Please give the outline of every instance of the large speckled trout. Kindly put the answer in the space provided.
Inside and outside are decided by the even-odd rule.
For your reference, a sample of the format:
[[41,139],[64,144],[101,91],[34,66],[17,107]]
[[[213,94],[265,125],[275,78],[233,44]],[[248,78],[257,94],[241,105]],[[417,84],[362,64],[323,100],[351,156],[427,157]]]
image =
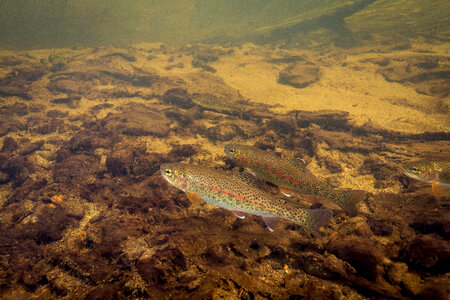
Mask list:
[[429,183],[431,183],[433,192],[436,197],[439,197],[441,193],[441,186],[450,187],[450,161],[442,160],[438,160],[434,161],[430,160],[422,160],[420,161],[410,162],[403,165],[402,167],[404,174],[414,179]]
[[246,169],[260,178],[279,186],[281,191],[289,197],[293,191],[301,193],[319,196],[330,200],[342,208],[348,215],[352,216],[356,215],[358,211],[355,204],[365,198],[365,191],[352,191],[338,190],[333,188],[326,182],[317,178],[307,169],[305,165],[298,161],[289,161],[257,148],[243,145],[231,144],[225,146],[225,152],[227,157],[239,166]]
[[333,215],[332,211],[325,209],[305,209],[299,208],[281,199],[276,198],[270,194],[263,191],[245,182],[234,176],[228,175],[220,171],[210,168],[179,163],[164,164],[160,167],[161,173],[165,179],[176,187],[184,191],[192,202],[200,198],[209,203],[229,210],[235,214],[238,218],[244,218],[244,213],[254,214],[262,217],[268,227],[272,232],[278,218],[290,220],[308,229],[315,237],[320,237],[319,228],[327,224]]

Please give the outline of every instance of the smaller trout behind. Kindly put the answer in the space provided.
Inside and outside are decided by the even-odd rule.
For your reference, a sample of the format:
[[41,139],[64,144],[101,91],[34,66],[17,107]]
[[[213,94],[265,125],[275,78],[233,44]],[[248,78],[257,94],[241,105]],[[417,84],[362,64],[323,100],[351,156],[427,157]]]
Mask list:
[[422,160],[413,162],[405,163],[402,167],[404,174],[414,179],[432,184],[432,189],[435,196],[439,197],[441,193],[441,186],[450,187],[450,161],[442,160],[438,160],[434,161],[430,160]]
[[306,228],[316,237],[320,237],[319,229],[328,223],[334,213],[327,209],[302,209],[281,199],[276,198],[270,194],[248,184],[234,176],[229,175],[215,169],[193,165],[178,163],[169,163],[161,165],[160,169],[163,176],[168,182],[185,192],[191,201],[195,201],[200,198],[209,203],[229,210],[240,218],[244,218],[243,212],[263,217],[268,228],[272,231],[278,218],[290,220]]
[[227,157],[239,166],[246,169],[260,178],[279,186],[281,191],[288,196],[294,191],[299,193],[319,196],[330,200],[342,208],[348,215],[353,216],[357,215],[358,211],[355,204],[365,198],[366,194],[364,191],[348,191],[335,189],[326,182],[317,178],[307,169],[305,165],[295,161],[289,161],[281,158],[276,155],[251,146],[233,144],[225,145],[225,152]]

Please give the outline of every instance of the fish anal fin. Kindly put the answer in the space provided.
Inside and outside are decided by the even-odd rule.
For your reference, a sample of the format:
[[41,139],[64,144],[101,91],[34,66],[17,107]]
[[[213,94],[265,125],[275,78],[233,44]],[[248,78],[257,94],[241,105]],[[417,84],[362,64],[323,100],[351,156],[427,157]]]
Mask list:
[[273,232],[275,227],[278,222],[279,218],[277,217],[268,216],[264,216],[263,219],[266,225],[271,232]]
[[440,198],[442,190],[442,188],[440,184],[438,183],[432,183],[432,189],[433,193],[436,198]]
[[202,199],[199,194],[188,192],[187,191],[185,192],[188,198],[192,204],[200,204],[202,201]]
[[230,212],[231,212],[237,217],[240,219],[245,219],[245,217],[244,213],[241,212],[236,210],[230,210]]
[[288,188],[282,187],[278,188],[280,189],[281,193],[288,197],[292,197],[293,191]]

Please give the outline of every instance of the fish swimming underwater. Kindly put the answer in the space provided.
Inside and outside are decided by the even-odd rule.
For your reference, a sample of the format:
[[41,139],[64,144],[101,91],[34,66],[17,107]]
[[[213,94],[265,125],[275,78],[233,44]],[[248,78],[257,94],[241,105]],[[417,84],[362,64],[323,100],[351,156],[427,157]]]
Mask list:
[[330,200],[340,206],[348,215],[353,216],[357,215],[358,211],[355,204],[365,198],[366,194],[364,191],[347,191],[334,189],[326,182],[315,177],[310,171],[306,169],[304,162],[286,160],[267,152],[254,147],[234,144],[225,145],[225,149],[226,156],[239,166],[246,169],[260,178],[277,185],[285,195],[290,196],[293,191],[301,193],[319,196]]
[[245,109],[244,106],[239,104],[235,101],[230,101],[225,98],[210,94],[200,94],[194,93],[196,94],[191,95],[192,101],[196,104],[200,106],[205,109],[212,110],[218,112],[224,112],[228,114],[239,116],[242,120]]
[[405,175],[414,179],[432,184],[433,194],[437,197],[439,197],[441,193],[441,186],[450,187],[450,161],[440,160],[433,161],[431,160],[422,160],[420,161],[410,162],[403,165],[402,168]]
[[227,209],[240,218],[244,218],[244,213],[254,214],[262,217],[268,227],[272,232],[278,218],[290,220],[306,228],[316,237],[320,237],[319,228],[327,224],[333,215],[332,211],[325,209],[303,209],[291,204],[284,200],[273,197],[272,195],[244,182],[238,178],[214,169],[193,165],[178,163],[170,163],[161,165],[160,169],[163,176],[166,180],[176,187],[184,191],[191,201],[195,201],[202,199],[208,203]]

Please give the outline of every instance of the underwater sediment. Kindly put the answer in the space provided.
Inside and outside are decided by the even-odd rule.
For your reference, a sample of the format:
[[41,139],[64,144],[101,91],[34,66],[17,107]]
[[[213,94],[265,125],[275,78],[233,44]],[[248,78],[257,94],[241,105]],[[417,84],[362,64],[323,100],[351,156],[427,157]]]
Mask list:
[[[447,160],[450,140],[448,115],[448,55],[423,51],[428,45],[412,44],[406,49],[380,45],[375,54],[364,48],[345,50],[330,47],[319,54],[310,51],[245,45],[240,47],[141,45],[119,48],[54,49],[29,51],[3,51],[0,59],[1,135],[0,170],[0,296],[5,299],[38,297],[103,299],[149,297],[154,298],[331,299],[398,298],[446,299],[448,295],[449,231],[450,218],[447,193],[437,204],[428,185],[409,178],[402,173],[401,163],[429,155]],[[269,232],[259,217],[249,215],[241,220],[227,211],[213,206],[191,204],[182,192],[170,186],[158,172],[162,163],[183,162],[212,167],[231,174],[239,170],[226,159],[223,147],[229,143],[248,144],[288,158],[303,157],[312,173],[334,187],[364,190],[369,193],[367,200],[359,204],[360,214],[351,218],[337,208],[331,222],[322,231],[323,241],[313,238],[301,226],[282,220],[273,234]],[[265,190],[277,194],[277,188],[265,183]]]

